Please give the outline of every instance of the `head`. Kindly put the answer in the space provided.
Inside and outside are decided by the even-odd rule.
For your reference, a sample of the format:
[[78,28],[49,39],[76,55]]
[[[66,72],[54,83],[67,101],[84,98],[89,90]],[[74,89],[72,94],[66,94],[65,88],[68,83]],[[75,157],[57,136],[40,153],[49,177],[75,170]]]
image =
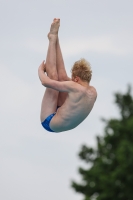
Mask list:
[[92,75],[92,71],[90,65],[90,63],[84,59],[80,59],[80,60],[75,62],[71,70],[72,74],[72,79],[74,82],[78,82],[79,80],[79,79],[84,82],[88,82],[89,83],[91,79]]

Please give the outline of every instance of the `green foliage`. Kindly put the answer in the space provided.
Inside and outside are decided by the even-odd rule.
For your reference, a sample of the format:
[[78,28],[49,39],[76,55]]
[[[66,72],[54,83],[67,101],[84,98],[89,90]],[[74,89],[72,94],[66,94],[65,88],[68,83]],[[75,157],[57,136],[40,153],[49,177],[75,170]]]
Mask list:
[[97,137],[97,145],[96,149],[88,147],[83,145],[79,154],[80,159],[89,164],[88,165],[88,169],[79,168],[79,174],[81,175],[82,179],[81,183],[72,182],[72,187],[75,191],[84,194],[84,200],[133,200],[133,98],[131,94],[131,87],[129,86],[126,94],[121,94],[119,93],[115,94],[115,102],[119,108],[120,114],[120,119],[115,119],[105,120],[105,124],[104,135],[103,137]]

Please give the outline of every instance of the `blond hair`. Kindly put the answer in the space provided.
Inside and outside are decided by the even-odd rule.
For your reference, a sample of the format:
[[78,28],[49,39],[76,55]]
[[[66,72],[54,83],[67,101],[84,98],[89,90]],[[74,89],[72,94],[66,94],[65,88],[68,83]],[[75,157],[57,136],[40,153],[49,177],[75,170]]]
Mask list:
[[89,62],[82,58],[83,59],[79,59],[81,60],[75,62],[71,70],[72,74],[72,78],[73,77],[75,78],[76,76],[80,77],[82,81],[85,81],[90,82],[92,76],[92,72],[91,67]]

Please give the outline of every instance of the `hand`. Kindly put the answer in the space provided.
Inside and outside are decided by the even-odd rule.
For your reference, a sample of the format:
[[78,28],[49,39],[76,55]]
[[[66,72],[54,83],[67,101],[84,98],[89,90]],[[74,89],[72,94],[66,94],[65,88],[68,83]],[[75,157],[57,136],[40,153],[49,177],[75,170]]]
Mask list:
[[40,71],[46,72],[46,65],[44,60],[39,67],[38,70],[38,71],[42,70]]
[[44,60],[39,67],[38,70],[38,75],[41,82],[43,83],[43,78],[44,80],[46,69],[46,65]]

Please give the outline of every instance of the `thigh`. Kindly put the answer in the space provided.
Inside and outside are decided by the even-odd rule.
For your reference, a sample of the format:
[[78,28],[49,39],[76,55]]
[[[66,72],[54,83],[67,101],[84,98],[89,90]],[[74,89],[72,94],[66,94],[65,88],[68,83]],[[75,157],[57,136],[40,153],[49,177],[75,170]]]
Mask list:
[[41,122],[43,122],[49,115],[54,113],[54,111],[55,113],[57,108],[58,96],[59,92],[50,88],[46,88],[42,101],[41,110],[41,117],[40,115],[41,119]]
[[[66,92],[59,92],[58,100],[58,104],[57,102],[58,106],[62,106],[64,103],[68,95],[68,93]],[[67,77],[63,76],[65,77],[62,76],[62,80],[58,80],[61,81],[69,81],[70,79],[66,76]]]
[[59,92],[58,99],[58,103],[57,104],[58,106],[62,106],[64,103],[68,95],[68,93],[64,92]]

